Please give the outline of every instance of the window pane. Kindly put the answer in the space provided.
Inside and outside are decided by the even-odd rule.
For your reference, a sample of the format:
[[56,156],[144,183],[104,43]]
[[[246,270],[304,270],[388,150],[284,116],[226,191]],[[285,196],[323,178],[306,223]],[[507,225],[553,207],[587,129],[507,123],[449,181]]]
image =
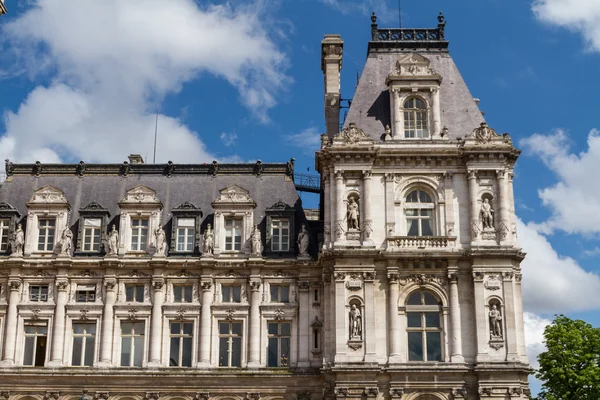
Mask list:
[[136,289],[136,302],[142,303],[144,300],[144,286],[137,286]]
[[229,366],[228,359],[228,338],[222,337],[219,341],[219,366]]
[[192,286],[185,286],[184,289],[184,298],[185,302],[192,302]]
[[409,361],[423,361],[423,357],[422,332],[408,332],[408,339],[409,357]]
[[285,367],[283,366],[288,366],[289,358],[290,343],[290,339],[288,338],[281,338],[280,341],[281,341],[280,346],[281,346],[280,351],[280,366]]
[[73,332],[76,334],[82,334],[84,331],[85,324],[78,323],[74,323],[73,326]]
[[279,286],[271,285],[270,288],[271,302],[277,302],[278,300],[278,296]]
[[91,366],[93,365],[94,355],[94,346],[95,342],[94,337],[86,337],[85,342],[86,345],[84,358],[85,356],[84,365],[87,366]]
[[439,305],[439,302],[431,293],[427,292],[423,292],[424,296],[424,304],[427,305]]
[[289,302],[289,287],[287,286],[281,286],[280,289],[280,301],[285,303]]
[[142,365],[143,356],[144,344],[144,340],[143,336],[141,337],[134,337],[134,366],[139,367],[143,366]]
[[276,367],[278,366],[277,361],[278,356],[277,355],[277,351],[278,339],[276,338],[269,338],[268,341],[268,355],[267,366],[270,367]]
[[131,351],[131,338],[122,338],[121,349],[121,366],[129,366]]
[[234,367],[241,367],[241,338],[232,338],[232,347],[231,362],[231,366]]
[[222,334],[229,334],[229,323],[225,323],[221,322],[220,324],[219,322],[219,333]]
[[83,338],[81,337],[74,337],[73,340],[72,361],[72,365],[75,366],[80,366],[81,364],[81,356],[82,352]]
[[43,367],[45,362],[45,353],[47,348],[46,341],[47,338],[44,336],[38,336],[36,341],[35,358],[35,366]]
[[172,322],[171,325],[171,334],[180,334],[180,323],[176,322]]
[[35,338],[33,337],[26,337],[25,340],[24,361],[23,360],[24,365],[33,365],[33,354]]
[[236,303],[237,303],[241,302],[241,287],[239,286],[236,286],[232,287],[232,301]]
[[290,335],[291,328],[290,330],[291,323],[281,323],[280,326],[280,335],[285,336]]
[[182,287],[180,286],[174,286],[174,302],[176,302],[178,303],[182,301]]
[[278,324],[276,323],[268,323],[268,334],[271,335],[277,335],[278,333]]
[[183,323],[183,334],[186,335],[192,335],[193,331],[193,323],[189,322],[185,322],[187,323]]
[[179,366],[179,344],[180,340],[179,337],[172,337],[170,341],[170,353],[169,366]]
[[419,236],[418,225],[418,220],[412,219],[414,220],[407,220],[407,235],[410,236]]
[[421,327],[421,313],[414,313],[410,312],[408,313],[407,314],[407,326],[410,327]]
[[89,334],[95,335],[96,333],[96,324],[94,323],[90,324],[87,324],[86,331]]
[[410,295],[407,302],[407,305],[421,305],[421,293],[422,292],[418,291]]
[[440,332],[427,332],[427,361],[441,361],[441,336]]
[[432,203],[432,200],[430,196],[427,192],[423,191],[419,191],[420,202],[425,203]]
[[237,335],[242,335],[242,323],[232,323],[232,334]]
[[225,302],[231,302],[231,287],[226,286],[222,286],[222,301]]
[[183,339],[182,360],[182,366],[185,367],[191,367],[192,365],[192,338],[185,338]]
[[440,314],[438,313],[426,312],[428,313],[425,313],[426,326],[429,327],[440,327]]
[[179,218],[177,224],[180,227],[194,227],[195,223],[195,219],[193,218]]
[[132,286],[126,286],[126,301],[130,302],[133,301],[134,297],[134,287]]

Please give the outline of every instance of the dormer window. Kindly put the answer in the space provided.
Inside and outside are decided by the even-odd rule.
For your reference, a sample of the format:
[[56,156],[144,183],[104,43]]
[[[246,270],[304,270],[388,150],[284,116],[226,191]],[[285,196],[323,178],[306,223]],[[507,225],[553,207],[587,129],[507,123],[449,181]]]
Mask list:
[[[10,204],[2,202],[0,205],[0,253],[6,253],[18,255],[22,255],[23,245],[22,239],[24,239],[22,230],[20,233],[20,240],[19,249],[10,247],[16,247],[14,241],[17,235],[17,223],[20,217],[20,215],[16,209]],[[9,244],[12,243],[12,246]]]
[[220,190],[218,198],[212,202],[212,206],[215,211],[214,218],[214,233],[215,241],[214,254],[217,255],[223,253],[240,253],[249,254],[251,249],[249,244],[254,224],[254,211],[256,204],[250,196],[247,190],[237,185],[231,185]]
[[39,218],[38,221],[38,245],[37,250],[41,252],[52,252],[54,248],[55,241],[56,221],[54,218]]
[[49,185],[47,185],[37,190],[27,204],[28,210],[26,229],[25,247],[24,251],[25,255],[30,255],[34,253],[53,253],[56,243],[67,227],[68,221],[69,204],[64,194],[61,190]]
[[139,185],[126,192],[125,198],[118,203],[121,210],[120,224],[120,233],[121,237],[119,250],[119,254],[134,253],[151,253],[151,250],[155,250],[156,235],[155,234],[161,225],[161,216],[163,207],[154,190],[143,185]]
[[131,218],[131,251],[146,251],[147,246],[148,242],[148,228],[149,222],[148,218]]
[[424,138],[429,137],[428,124],[428,116],[427,105],[422,99],[415,97],[409,97],[404,103],[404,138]]
[[273,254],[289,256],[294,256],[295,246],[293,245],[294,241],[294,224],[295,208],[281,201],[274,204],[270,207],[266,209],[267,224],[266,237],[266,254]]
[[100,218],[83,218],[83,240],[82,251],[87,252],[100,252],[100,242],[102,222]]
[[243,222],[242,218],[227,217],[225,220],[225,251],[241,251],[241,244],[242,236]]
[[107,228],[110,215],[109,211],[101,205],[95,202],[91,202],[79,210],[79,233],[77,239],[77,255],[97,255],[108,250],[107,248],[104,248],[107,236]]
[[193,204],[189,202],[184,202],[172,210],[172,222],[171,249],[170,254],[187,255],[197,254],[200,250],[198,244],[200,232],[200,225],[203,214],[201,210]]

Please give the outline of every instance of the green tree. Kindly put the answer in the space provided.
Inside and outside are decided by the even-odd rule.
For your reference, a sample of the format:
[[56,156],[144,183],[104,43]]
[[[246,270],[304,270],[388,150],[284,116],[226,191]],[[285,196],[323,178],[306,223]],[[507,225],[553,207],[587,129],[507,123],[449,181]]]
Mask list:
[[544,334],[547,350],[538,356],[540,367],[535,376],[543,382],[542,390],[537,400],[600,400],[600,328],[596,328],[582,320],[572,320],[563,315],[558,315],[552,324],[545,328]]

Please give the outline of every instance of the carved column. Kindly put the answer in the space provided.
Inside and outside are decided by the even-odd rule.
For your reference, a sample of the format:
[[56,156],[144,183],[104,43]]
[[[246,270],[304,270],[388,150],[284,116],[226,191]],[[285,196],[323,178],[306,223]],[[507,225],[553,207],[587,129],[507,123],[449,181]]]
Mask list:
[[395,362],[401,362],[400,358],[401,354],[400,333],[400,321],[398,313],[398,305],[399,285],[398,281],[399,275],[395,269],[390,271],[387,273],[389,293],[388,298],[388,307],[389,329],[388,331],[390,347],[390,363]]
[[441,128],[440,97],[439,88],[431,88],[432,96],[432,111],[433,127],[432,136],[436,137],[440,136]]
[[394,236],[395,232],[395,216],[394,209],[395,205],[394,200],[394,179],[395,177],[393,173],[385,173],[385,194],[386,226],[386,237]]
[[393,138],[397,140],[402,138],[404,130],[404,115],[402,111],[402,106],[400,102],[400,91],[396,88],[391,88],[392,100],[392,123],[393,125],[392,130],[392,134]]
[[345,220],[346,209],[344,199],[344,192],[343,171],[342,170],[335,171],[336,191],[335,192],[336,200],[335,237],[336,237],[335,241],[338,242],[343,240],[346,229],[346,225]]
[[498,222],[497,227],[502,243],[508,239],[509,227],[510,224],[509,211],[507,204],[508,196],[508,189],[507,184],[506,171],[504,169],[496,171],[497,177],[498,189],[499,197],[498,201],[500,218],[499,224]]
[[445,203],[445,217],[446,221],[445,232],[446,236],[455,237],[456,235],[454,213],[454,207],[453,200],[454,196],[453,179],[453,172],[446,172],[444,177]]
[[376,349],[377,340],[375,332],[375,302],[374,289],[375,271],[369,271],[367,272],[363,272],[365,299],[363,331],[363,339],[365,342],[365,362],[377,362]]
[[112,360],[113,331],[114,305],[116,301],[116,280],[112,279],[107,279],[104,284],[105,286],[105,291],[104,306],[102,320],[101,352],[100,359],[100,364],[108,367],[112,364]]
[[17,333],[17,327],[18,311],[17,306],[19,302],[21,284],[20,280],[9,280],[8,285],[10,292],[8,300],[8,304],[6,318],[6,330],[5,332],[3,358],[1,365],[8,366],[13,365],[15,360],[15,345]]
[[153,302],[151,314],[150,348],[149,366],[160,366],[161,362],[161,353],[160,355],[162,336],[162,307],[164,300],[164,293],[163,288],[165,283],[163,279],[152,281],[153,293]]
[[200,366],[206,367],[210,366],[211,329],[211,322],[212,284],[211,280],[202,280],[200,284],[202,292],[202,302],[200,328],[200,341],[199,362]]
[[54,316],[54,321],[52,335],[51,359],[49,365],[57,367],[62,365],[63,352],[64,346],[65,320],[67,297],[67,290],[68,284],[67,280],[61,280],[56,280],[56,287],[57,291],[56,298],[56,306]]
[[503,275],[504,301],[505,299],[504,312],[504,319],[506,324],[503,328],[503,333],[507,348],[507,361],[513,361],[518,362],[519,360],[516,325],[515,302],[516,302],[514,291],[513,276],[513,272],[505,272]]
[[479,226],[479,210],[477,198],[477,170],[469,170],[468,172],[469,192],[471,208],[471,241],[477,241],[480,229]]
[[334,292],[335,296],[334,298],[333,311],[335,314],[335,331],[334,338],[336,346],[335,347],[335,353],[334,362],[344,362],[345,360],[347,346],[347,342],[349,339],[349,332],[346,323],[348,318],[347,314],[345,289],[344,285],[345,281],[345,272],[334,272],[335,285]]
[[526,346],[524,328],[523,312],[522,293],[522,286],[521,282],[522,278],[522,273],[515,273],[514,277],[515,279],[515,310],[517,329],[518,352],[522,362],[527,362]]
[[334,329],[333,322],[335,319],[335,312],[332,312],[332,308],[331,304],[334,297],[332,293],[331,274],[327,273],[322,274],[323,284],[322,302],[323,306],[323,343],[320,345],[323,353],[323,359],[324,363],[333,361],[332,354],[335,354],[335,349],[331,339],[332,333]]
[[458,283],[457,262],[453,260],[448,261],[451,265],[448,272],[448,277],[450,289],[450,306],[451,328],[451,362],[461,363],[465,361],[462,354],[462,341],[461,318]]
[[310,367],[309,354],[309,344],[310,338],[309,333],[310,329],[309,324],[309,312],[311,308],[310,290],[310,282],[306,281],[299,281],[298,285],[299,325],[299,338],[298,342],[299,346],[299,354],[298,367]]
[[476,362],[485,362],[489,360],[489,356],[486,350],[490,334],[487,324],[487,319],[485,301],[483,279],[484,281],[484,272],[473,272],[474,291],[475,303],[475,315],[477,339],[477,351]]
[[372,171],[366,169],[363,173],[363,196],[362,205],[364,217],[363,218],[363,244],[368,244],[366,245],[374,244],[372,239],[373,227],[373,222],[371,214],[372,205],[371,204],[371,183]]
[[250,335],[249,346],[249,356],[248,367],[253,368],[258,368],[260,365],[260,307],[259,309],[260,301],[260,290],[261,282],[257,280],[249,283],[251,291],[250,318],[250,327],[249,331]]
[[331,221],[331,211],[330,204],[328,207],[328,202],[330,198],[330,183],[331,181],[328,170],[324,170],[322,175],[323,183],[323,199],[325,203],[324,208],[324,240],[323,247],[328,248],[332,240]]

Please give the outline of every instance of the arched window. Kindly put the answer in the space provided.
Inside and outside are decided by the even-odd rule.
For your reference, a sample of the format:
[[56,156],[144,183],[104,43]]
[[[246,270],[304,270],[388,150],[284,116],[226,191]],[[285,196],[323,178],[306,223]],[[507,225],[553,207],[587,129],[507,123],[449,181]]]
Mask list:
[[442,352],[441,303],[434,295],[427,291],[423,290],[419,290],[412,293],[408,298],[406,307],[407,323],[408,349],[408,361],[422,361],[429,362],[442,361]]
[[434,224],[433,217],[434,203],[431,196],[426,192],[422,190],[415,190],[406,195],[405,214],[407,226],[407,236],[434,236]]
[[425,103],[421,98],[411,97],[404,102],[404,132],[405,138],[424,138],[429,137],[428,126],[428,116],[427,107]]

